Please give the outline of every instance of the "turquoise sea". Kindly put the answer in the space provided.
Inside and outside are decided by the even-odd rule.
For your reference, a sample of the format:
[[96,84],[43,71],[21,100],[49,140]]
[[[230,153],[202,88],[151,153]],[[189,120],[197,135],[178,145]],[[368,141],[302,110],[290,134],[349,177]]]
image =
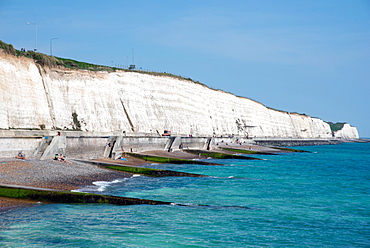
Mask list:
[[243,160],[210,160],[224,164],[220,166],[188,165],[150,165],[154,168],[162,168],[202,174],[211,176],[206,178],[173,177],[161,178],[152,178],[141,176],[109,182],[100,182],[80,190],[105,194],[167,201],[187,205],[157,206],[148,205],[124,206],[97,204],[41,204],[28,208],[11,210],[0,214],[0,247],[370,247],[370,143],[345,143],[337,145],[298,147],[312,153],[286,153],[279,155],[258,156],[265,159],[261,161]]

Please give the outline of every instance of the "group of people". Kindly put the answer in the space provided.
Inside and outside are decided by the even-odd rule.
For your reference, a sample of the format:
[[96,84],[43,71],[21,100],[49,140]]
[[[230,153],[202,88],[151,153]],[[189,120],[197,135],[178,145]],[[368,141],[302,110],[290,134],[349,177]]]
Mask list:
[[[52,159],[55,160],[62,162],[67,162],[72,163],[64,158],[66,157],[62,155],[64,154],[55,154],[54,158]],[[25,155],[21,150],[16,157],[15,155],[15,158],[19,159],[26,160],[26,156]]]
[[66,160],[64,156],[62,155],[64,154],[55,154],[54,159],[52,160],[56,160],[62,162],[71,162],[67,160]]

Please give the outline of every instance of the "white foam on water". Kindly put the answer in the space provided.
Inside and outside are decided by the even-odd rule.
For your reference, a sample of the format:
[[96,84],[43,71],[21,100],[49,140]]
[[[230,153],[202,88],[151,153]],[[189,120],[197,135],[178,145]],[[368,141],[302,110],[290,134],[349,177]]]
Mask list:
[[124,181],[127,179],[116,179],[111,182],[113,183],[119,183]]
[[101,192],[106,190],[107,187],[113,183],[114,182],[101,181],[97,181],[92,183],[98,187],[97,191]]
[[122,182],[128,179],[125,178],[123,179],[116,179],[112,181],[96,181],[92,183],[95,186],[86,186],[75,190],[71,190],[71,192],[80,192],[84,193],[88,192],[89,193],[97,191],[98,192],[102,192],[104,191],[111,185]]
[[119,183],[124,181],[127,179],[115,179],[115,180],[108,182],[110,181],[97,181],[93,182],[94,185],[98,187],[97,191],[101,192],[106,190],[106,188],[113,184]]

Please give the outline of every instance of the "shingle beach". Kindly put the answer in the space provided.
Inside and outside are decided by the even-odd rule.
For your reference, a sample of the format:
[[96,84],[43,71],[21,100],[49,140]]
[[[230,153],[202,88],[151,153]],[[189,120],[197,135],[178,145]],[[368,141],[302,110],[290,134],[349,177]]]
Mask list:
[[[77,189],[83,186],[90,185],[96,181],[111,181],[115,179],[131,177],[131,175],[127,173],[115,171],[99,168],[94,166],[81,163],[71,162],[62,162],[51,160],[39,161],[41,160],[23,160],[12,158],[0,158],[0,184],[5,184],[27,186],[50,189],[65,190],[67,191]],[[35,204],[35,202],[0,197],[0,212],[19,207],[27,206],[31,204]]]

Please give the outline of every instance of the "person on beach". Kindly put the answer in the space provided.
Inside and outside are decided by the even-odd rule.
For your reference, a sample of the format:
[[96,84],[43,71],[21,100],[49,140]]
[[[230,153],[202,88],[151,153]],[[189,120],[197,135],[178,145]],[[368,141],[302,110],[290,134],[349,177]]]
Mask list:
[[62,154],[60,154],[58,158],[58,161],[65,162],[66,161]]
[[59,156],[59,154],[55,154],[53,160],[58,160]]
[[26,160],[26,157],[22,152],[21,150],[15,158],[20,159]]
[[61,153],[58,158],[58,161],[62,162],[73,163],[69,161],[65,159],[65,158]]

